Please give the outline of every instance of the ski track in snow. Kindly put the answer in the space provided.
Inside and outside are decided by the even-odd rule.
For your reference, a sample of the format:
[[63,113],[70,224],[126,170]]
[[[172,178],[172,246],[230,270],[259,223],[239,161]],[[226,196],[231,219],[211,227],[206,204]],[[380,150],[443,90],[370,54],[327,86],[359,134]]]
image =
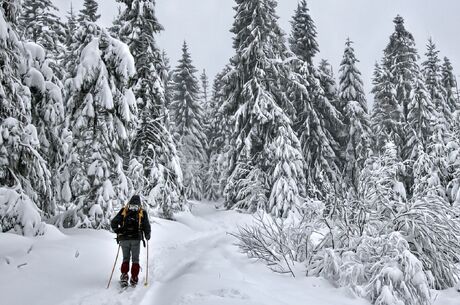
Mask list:
[[[336,288],[322,278],[306,278],[301,270],[296,278],[271,272],[264,264],[247,258],[245,254],[240,253],[234,237],[228,234],[237,230],[237,226],[252,223],[252,216],[214,208],[216,203],[201,203],[193,202],[192,213],[187,212],[179,213],[175,222],[155,218],[152,227],[152,238],[149,243],[149,285],[144,288],[146,252],[142,247],[140,259],[141,269],[138,287],[121,292],[118,283],[121,252],[115,271],[110,289],[105,289],[118,246],[113,241],[113,234],[106,231],[82,230],[65,231],[66,235],[54,230],[48,237],[35,239],[9,234],[0,235],[0,289],[6,292],[0,303],[7,305],[214,305],[368,305],[367,301],[356,297],[346,288]],[[444,292],[433,292],[436,299],[435,305],[458,305],[458,293],[452,289]]]

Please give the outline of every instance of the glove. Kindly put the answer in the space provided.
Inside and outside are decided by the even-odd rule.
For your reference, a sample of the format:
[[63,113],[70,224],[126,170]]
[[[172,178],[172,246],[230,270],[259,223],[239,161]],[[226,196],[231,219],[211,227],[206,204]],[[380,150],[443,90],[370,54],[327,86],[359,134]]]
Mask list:
[[146,240],[150,240],[150,236],[151,238],[150,234],[145,234],[145,236]]
[[117,228],[113,229],[114,233],[118,234],[121,233],[122,229],[121,231],[122,228]]

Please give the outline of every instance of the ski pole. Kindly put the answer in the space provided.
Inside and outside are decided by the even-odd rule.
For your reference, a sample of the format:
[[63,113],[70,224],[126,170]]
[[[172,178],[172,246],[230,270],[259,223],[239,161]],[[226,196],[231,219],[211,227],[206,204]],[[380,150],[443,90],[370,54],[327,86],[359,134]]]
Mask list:
[[107,289],[109,288],[111,281],[114,271],[116,265],[120,250],[121,245],[119,245],[117,252],[116,258],[114,263],[112,271],[110,277],[107,287]]
[[146,276],[144,286],[147,286],[148,284],[148,276],[149,272],[148,268],[149,258],[149,244],[147,239],[147,254],[146,269]]

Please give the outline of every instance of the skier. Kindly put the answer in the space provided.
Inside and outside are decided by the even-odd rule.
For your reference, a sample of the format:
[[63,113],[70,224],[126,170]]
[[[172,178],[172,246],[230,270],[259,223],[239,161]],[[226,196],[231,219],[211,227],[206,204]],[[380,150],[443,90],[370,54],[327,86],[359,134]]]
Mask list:
[[[121,267],[121,271],[120,282],[122,287],[128,287],[128,280],[133,287],[138,283],[138,276],[140,269],[139,261],[140,245],[140,241],[142,240],[145,246],[144,236],[148,241],[150,238],[151,229],[147,213],[142,209],[140,197],[134,194],[126,206],[122,208],[116,216],[112,219],[111,224],[112,229],[117,235],[117,242],[121,245],[123,256],[123,261]],[[130,260],[132,256],[131,277],[130,281],[128,276]]]

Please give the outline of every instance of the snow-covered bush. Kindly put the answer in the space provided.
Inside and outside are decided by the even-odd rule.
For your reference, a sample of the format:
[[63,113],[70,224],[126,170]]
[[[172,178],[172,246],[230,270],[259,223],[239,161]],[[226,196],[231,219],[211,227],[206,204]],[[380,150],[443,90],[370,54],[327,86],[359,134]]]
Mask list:
[[370,273],[365,291],[368,298],[376,305],[431,305],[430,290],[429,282],[423,271],[423,265],[410,251],[408,242],[397,232],[390,234],[375,238],[368,238],[364,240],[362,246],[357,249],[357,255],[368,259],[368,272]]
[[430,282],[431,288],[442,289],[453,287],[460,277],[460,268],[456,265],[460,260],[460,222],[455,217],[455,212],[442,197],[434,195],[427,195],[412,200],[404,208],[393,220],[394,229],[400,232],[409,245],[409,250],[422,262],[424,271]]
[[261,211],[255,215],[254,222],[252,225],[240,228],[238,233],[234,235],[238,238],[238,245],[243,252],[247,253],[249,257],[261,260],[268,265],[271,270],[281,273],[289,273],[295,277],[294,264],[304,262],[310,259],[314,250],[313,235],[319,227],[318,219],[323,212],[324,206],[319,202],[306,202],[299,210],[291,211],[286,218],[275,218],[271,215]]
[[44,234],[45,225],[41,220],[41,218],[39,210],[35,203],[20,189],[16,188],[12,188],[0,187],[0,232],[9,232],[9,231],[26,236],[34,236]]

